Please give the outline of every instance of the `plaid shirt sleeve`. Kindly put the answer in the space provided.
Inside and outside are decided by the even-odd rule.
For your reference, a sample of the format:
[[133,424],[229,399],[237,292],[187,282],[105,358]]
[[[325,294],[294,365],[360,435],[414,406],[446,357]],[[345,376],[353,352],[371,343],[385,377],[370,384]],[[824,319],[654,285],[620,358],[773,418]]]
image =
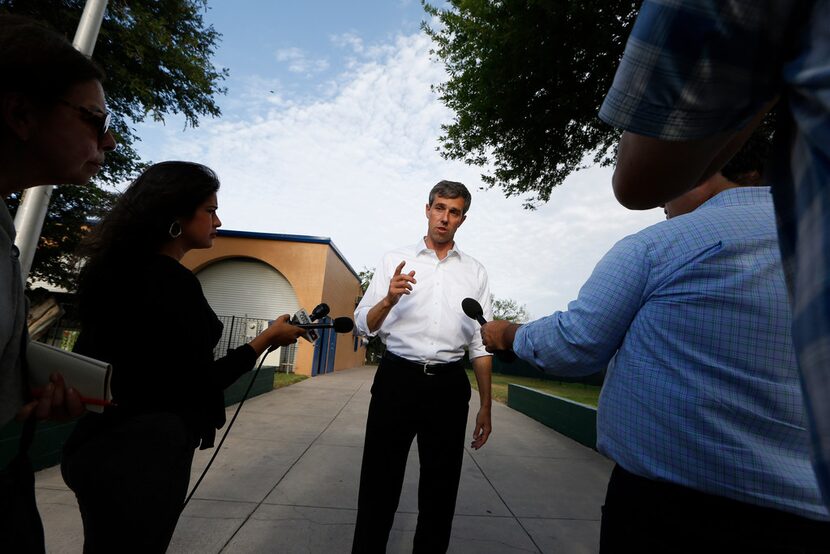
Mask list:
[[628,131],[664,140],[694,140],[743,127],[762,106],[777,95],[780,87],[778,73],[769,69],[782,61],[787,30],[781,23],[791,17],[795,2],[787,0],[645,0],[630,36],[612,86],[600,110],[599,117],[605,122]]
[[514,352],[521,358],[552,374],[568,376],[589,375],[603,370],[619,348],[633,320],[641,306],[649,275],[649,265],[646,244],[633,235],[620,241],[603,257],[579,292],[578,298],[569,304],[567,311],[559,312],[520,327],[514,340]]

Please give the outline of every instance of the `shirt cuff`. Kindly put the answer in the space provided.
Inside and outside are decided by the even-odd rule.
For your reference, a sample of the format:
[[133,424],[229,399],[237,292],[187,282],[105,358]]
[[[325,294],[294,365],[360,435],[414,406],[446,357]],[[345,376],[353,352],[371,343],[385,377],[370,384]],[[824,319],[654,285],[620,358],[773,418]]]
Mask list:
[[528,329],[533,323],[531,322],[520,326],[514,337],[513,346],[513,350],[517,357],[534,364],[533,349],[528,336]]
[[367,337],[372,337],[376,336],[380,328],[371,333],[368,328],[367,318],[369,309],[361,309],[363,310],[356,311],[354,315],[354,321],[359,335]]

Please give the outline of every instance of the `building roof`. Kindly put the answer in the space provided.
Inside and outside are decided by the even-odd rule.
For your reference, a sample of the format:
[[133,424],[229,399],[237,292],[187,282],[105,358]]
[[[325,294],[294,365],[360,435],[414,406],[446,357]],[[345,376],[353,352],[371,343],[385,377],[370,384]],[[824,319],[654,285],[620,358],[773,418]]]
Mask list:
[[322,237],[302,235],[265,233],[218,229],[218,236],[223,237],[240,238],[292,242],[297,242],[321,244],[329,245],[348,270],[360,281],[360,277],[344,256],[329,237]]

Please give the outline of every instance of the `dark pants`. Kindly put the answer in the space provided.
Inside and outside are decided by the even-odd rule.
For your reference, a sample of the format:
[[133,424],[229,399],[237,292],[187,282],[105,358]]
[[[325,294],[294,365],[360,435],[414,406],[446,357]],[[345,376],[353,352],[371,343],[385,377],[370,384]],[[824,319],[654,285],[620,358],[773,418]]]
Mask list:
[[801,554],[830,552],[830,523],[805,518],[785,512],[753,505],[701,492],[682,486],[648,479],[632,474],[618,465],[613,469],[602,514],[600,549],[601,554],[628,553],[717,553],[721,552]]
[[97,422],[81,421],[65,450],[61,468],[65,482],[76,494],[83,522],[85,554],[111,552],[164,553],[171,539],[187,492],[194,449],[194,444],[182,419],[174,414],[159,413],[136,416],[115,425],[101,427]]
[[41,554],[45,552],[45,540],[43,527],[36,503],[35,482],[34,470],[28,455],[29,450],[34,438],[36,423],[35,417],[30,417],[23,425],[17,451],[12,459],[0,472],[0,551],[21,554]]
[[449,543],[463,456],[468,407],[471,391],[466,373],[460,368],[446,374],[430,376],[384,358],[377,371],[372,388],[372,397],[369,409],[361,473],[357,520],[353,545],[353,553],[376,553],[385,551],[400,496],[408,454],[413,438],[417,437],[420,466],[418,497],[419,512],[413,552],[444,553]]

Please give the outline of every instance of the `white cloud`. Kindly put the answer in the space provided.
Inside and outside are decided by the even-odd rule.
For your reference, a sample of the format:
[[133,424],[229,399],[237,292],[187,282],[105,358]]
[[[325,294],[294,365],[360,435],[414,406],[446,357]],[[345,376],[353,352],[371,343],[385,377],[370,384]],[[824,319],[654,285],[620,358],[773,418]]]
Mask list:
[[301,49],[294,47],[278,49],[275,54],[277,61],[287,63],[288,70],[294,73],[309,75],[319,73],[328,69],[329,63],[325,58],[313,58]]
[[252,76],[245,76],[232,80],[228,87],[228,95],[223,104],[223,113],[242,113],[246,117],[254,119],[262,116],[263,111],[270,108],[285,109],[292,105],[291,101],[285,91],[285,87],[281,80],[272,78],[268,79],[256,75]]
[[481,192],[480,169],[442,159],[436,149],[441,124],[449,121],[451,115],[430,90],[430,85],[446,78],[442,67],[429,59],[430,39],[418,34],[398,37],[394,42],[365,49],[370,56],[340,73],[326,97],[260,104],[259,113],[205,123],[198,129],[168,137],[161,151],[171,158],[190,159],[211,165],[221,177],[220,213],[226,229],[329,236],[356,270],[374,266],[384,250],[416,241],[425,233],[426,223],[423,210],[430,187],[441,178],[465,182],[473,194],[472,210],[457,236],[460,247],[484,263],[491,277],[491,290],[497,297],[514,299],[527,306],[536,318],[567,306],[598,260],[618,239],[662,219],[661,211],[631,212],[617,205],[610,186],[611,169],[594,167],[576,173],[552,194],[549,203],[532,212],[521,209],[522,198],[505,198],[498,188]]
[[364,52],[364,45],[363,40],[357,33],[351,32],[339,34],[331,36],[331,42],[336,46],[340,48],[348,48],[353,52],[358,54]]

